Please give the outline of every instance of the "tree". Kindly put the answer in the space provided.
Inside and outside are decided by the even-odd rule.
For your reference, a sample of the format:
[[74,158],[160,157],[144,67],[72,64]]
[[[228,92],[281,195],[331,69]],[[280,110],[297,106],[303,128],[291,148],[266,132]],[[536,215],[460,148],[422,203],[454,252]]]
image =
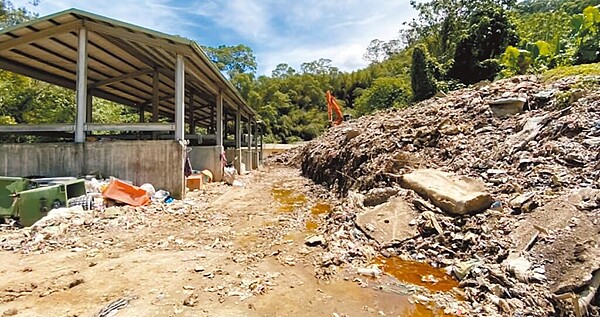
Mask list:
[[[15,7],[10,0],[2,0],[0,3],[0,29],[2,29],[24,22],[33,18],[37,17],[37,15],[33,13],[22,7]],[[39,0],[33,0],[28,2],[34,5],[39,5]]]
[[419,101],[427,99],[433,96],[437,91],[434,75],[434,70],[430,69],[433,67],[432,62],[428,56],[424,46],[416,46],[413,51],[412,57],[411,74],[411,86],[414,100]]
[[472,84],[486,79],[490,80],[494,78],[501,68],[496,58],[502,54],[508,45],[516,45],[519,41],[514,25],[510,22],[505,10],[499,6],[480,9],[472,14],[469,21],[470,28],[465,35],[458,43],[454,57],[454,63],[448,74],[452,78],[454,78],[465,84]]
[[295,75],[297,71],[286,63],[279,63],[272,72],[272,77],[275,78],[284,78]]
[[372,86],[364,91],[356,101],[356,106],[355,108],[360,115],[373,113],[373,111],[391,108],[398,108],[407,106],[410,100],[410,90],[405,81],[404,80],[397,78],[386,77],[388,78],[379,78],[375,80]]
[[470,27],[472,23],[464,23],[469,20],[473,13],[490,7],[508,9],[515,5],[516,0],[435,0],[421,1],[411,0],[411,4],[418,12],[418,18],[409,23],[410,33],[413,37],[413,43],[415,34],[426,45],[429,52],[437,59],[441,62],[445,62],[455,55],[454,52],[456,48],[456,39],[461,39]]
[[203,50],[207,53],[208,57],[216,64],[218,68],[222,71],[231,79],[237,74],[246,73],[255,73],[257,69],[257,64],[256,59],[251,48],[245,45],[239,44],[241,45],[231,46],[222,45],[215,48],[203,46]]
[[597,7],[590,7],[584,8],[583,13],[574,16],[571,25],[573,26],[572,35],[576,49],[574,60],[574,64],[583,64],[587,63],[600,62],[600,9]]
[[321,75],[337,73],[340,70],[336,67],[332,66],[332,60],[324,58],[319,59],[311,62],[306,62],[301,64],[301,72],[305,74]]

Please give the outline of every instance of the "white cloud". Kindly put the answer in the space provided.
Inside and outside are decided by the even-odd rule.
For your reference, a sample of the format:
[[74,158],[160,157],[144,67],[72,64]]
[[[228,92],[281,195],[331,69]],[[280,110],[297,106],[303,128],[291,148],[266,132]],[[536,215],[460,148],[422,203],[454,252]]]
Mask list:
[[214,23],[226,29],[228,28],[249,40],[254,41],[263,41],[268,39],[271,33],[271,27],[269,23],[271,13],[261,0],[232,0],[220,1],[214,0],[212,1],[201,1],[192,6],[194,13],[200,16],[211,19]]
[[[259,63],[259,73],[269,74],[278,63],[285,62],[298,70],[301,63],[308,62],[321,58],[330,58],[334,66],[346,71],[354,70],[368,64],[361,58],[372,39],[389,40],[395,38],[404,21],[410,20],[415,14],[408,1],[356,0],[198,0],[191,1],[179,0],[119,0],[117,4],[112,0],[42,0],[38,7],[29,7],[35,12],[45,15],[73,7],[171,34],[176,34],[217,45],[225,41],[229,44],[246,44],[254,50]],[[29,0],[12,0],[16,6],[26,5]]]
[[173,6],[169,0],[119,0],[117,4],[115,1],[99,0],[90,1],[72,0],[44,0],[40,1],[39,5],[34,7],[28,4],[28,0],[12,0],[14,6],[24,6],[38,13],[42,16],[65,10],[71,8],[75,8],[123,21],[170,34],[179,34],[185,36],[185,30],[181,28],[181,20],[178,18],[179,8]]

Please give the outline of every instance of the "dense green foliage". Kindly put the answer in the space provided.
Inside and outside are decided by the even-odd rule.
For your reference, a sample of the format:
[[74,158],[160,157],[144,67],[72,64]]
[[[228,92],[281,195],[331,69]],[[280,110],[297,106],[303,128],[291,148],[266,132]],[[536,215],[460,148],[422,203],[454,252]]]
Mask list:
[[411,86],[415,101],[419,101],[427,99],[435,95],[437,89],[434,76],[435,72],[432,68],[434,67],[432,62],[426,52],[426,48],[422,46],[416,46],[413,51],[412,57],[411,74]]
[[[438,91],[454,90],[485,79],[491,80],[520,74],[540,73],[557,68],[549,73],[559,76],[575,69],[589,73],[597,72],[597,64],[572,68],[567,66],[600,62],[600,0],[430,0],[412,0],[411,5],[418,11],[418,17],[404,24],[397,37],[386,42],[375,38],[368,46],[363,58],[370,63],[366,68],[350,72],[342,72],[327,57],[303,63],[296,69],[285,63],[278,64],[269,75],[256,76],[257,62],[252,49],[245,45],[210,47],[203,47],[208,56],[259,114],[266,126],[266,142],[291,142],[314,139],[328,127],[325,91],[331,90],[345,113],[354,116],[366,115],[378,110],[410,106],[414,102],[431,97]],[[6,72],[0,70],[0,124],[59,122],[72,122],[74,114],[73,92]],[[137,120],[137,111],[96,98],[93,117],[95,122],[131,122]],[[0,7],[0,28],[34,17],[33,13],[13,6],[10,1],[2,1]]]

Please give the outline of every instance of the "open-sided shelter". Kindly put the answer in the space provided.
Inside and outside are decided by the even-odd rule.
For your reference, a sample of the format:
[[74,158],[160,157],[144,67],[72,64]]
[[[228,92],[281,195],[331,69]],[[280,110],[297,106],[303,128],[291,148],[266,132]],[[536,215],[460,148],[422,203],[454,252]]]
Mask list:
[[[72,142],[32,144],[0,144],[0,174],[8,176],[42,175],[47,176],[83,175],[93,173],[123,178],[138,183],[148,182],[160,188],[167,188],[177,197],[183,196],[185,187],[183,173],[186,154],[188,150],[194,169],[209,169],[218,181],[221,177],[225,146],[229,145],[235,152],[227,159],[245,165],[247,169],[257,167],[260,161],[257,134],[259,129],[256,112],[248,106],[236,90],[195,42],[178,36],[173,36],[76,9],[69,9],[0,31],[0,68],[76,91],[76,117],[73,123],[0,125],[0,133],[55,134],[72,135]],[[119,124],[96,123],[92,115],[93,97],[98,97],[132,107],[139,111],[139,123]],[[97,131],[121,131],[121,138],[129,133],[132,140],[107,141],[93,136]],[[224,129],[229,119],[234,123],[234,140],[228,143]],[[242,130],[246,128],[246,150],[242,156]]]

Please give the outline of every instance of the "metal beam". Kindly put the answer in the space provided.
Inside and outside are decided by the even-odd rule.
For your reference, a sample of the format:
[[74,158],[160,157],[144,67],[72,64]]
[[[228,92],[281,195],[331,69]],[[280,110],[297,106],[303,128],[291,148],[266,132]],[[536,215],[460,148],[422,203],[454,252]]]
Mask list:
[[130,73],[121,75],[113,78],[109,78],[104,80],[98,81],[89,85],[88,84],[88,89],[91,89],[104,86],[107,85],[120,82],[125,80],[135,78],[144,75],[149,74],[153,72],[153,69],[143,69],[141,70],[135,71]]
[[176,140],[183,140],[185,137],[185,71],[185,67],[184,58],[182,54],[177,54],[175,72],[175,132],[174,136]]
[[86,122],[88,123],[92,123],[93,121],[93,93],[92,91],[88,89],[86,101]]
[[[76,86],[72,80],[59,76],[51,74],[36,68],[25,65],[12,60],[0,57],[0,68],[6,70],[32,78],[73,90],[75,90]],[[136,106],[133,101],[101,91],[94,91],[95,96],[129,106]]]
[[87,29],[83,27],[79,29],[78,36],[78,47],[77,51],[78,55],[77,62],[76,85],[76,110],[77,108],[76,117],[76,125],[74,141],[77,143],[83,143],[85,140],[85,134],[84,127],[87,117],[86,113],[87,109],[87,56],[88,58],[87,49]]
[[219,91],[218,86],[214,84],[207,81],[206,76],[202,76],[202,74],[197,71],[191,67],[191,66],[187,68],[188,73],[189,73],[197,79],[202,85],[202,87],[209,91],[210,93],[217,94]]
[[195,91],[191,90],[189,96],[189,113],[190,111],[189,120],[189,133],[191,134],[195,134],[196,132],[195,110],[194,97],[194,92]]
[[20,36],[0,43],[0,52],[2,51],[9,50],[15,47],[33,42],[37,40],[49,37],[60,34],[66,33],[77,29],[81,27],[83,22],[79,20],[60,25],[51,27],[47,29],[39,31],[35,31],[26,35]]
[[71,133],[75,131],[75,124],[17,124],[15,125],[0,125],[0,132],[5,133],[11,133],[34,132],[64,132]]
[[95,124],[87,123],[85,126],[85,131],[145,131],[175,131],[175,124],[171,123],[141,123],[111,124]]
[[152,121],[154,122],[158,122],[159,116],[159,108],[160,100],[159,93],[160,81],[160,77],[159,79],[160,74],[157,69],[156,69],[153,74],[153,81],[152,102]]
[[175,53],[182,54],[191,54],[191,49],[187,46],[183,47],[177,44],[173,44],[166,40],[150,37],[144,34],[135,33],[127,30],[113,27],[90,21],[86,21],[85,25],[93,32],[100,33],[136,42],[138,42],[168,50]]
[[222,148],[223,144],[223,99],[222,92],[219,92],[216,99],[216,124],[217,146]]

